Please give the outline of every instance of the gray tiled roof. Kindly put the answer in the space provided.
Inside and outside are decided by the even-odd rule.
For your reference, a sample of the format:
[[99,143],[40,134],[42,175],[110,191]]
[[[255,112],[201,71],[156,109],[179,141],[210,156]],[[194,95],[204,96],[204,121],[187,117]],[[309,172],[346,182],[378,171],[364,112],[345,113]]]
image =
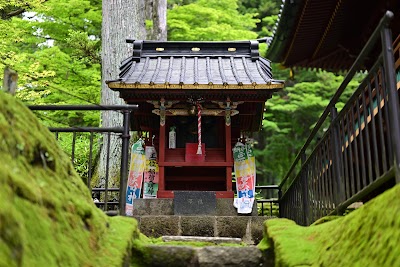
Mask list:
[[122,62],[119,79],[107,82],[110,88],[172,88],[191,89],[195,88],[202,89],[275,89],[283,87],[283,81],[272,80],[270,61],[259,56],[257,41],[224,42],[171,42],[141,41],[127,40],[133,43],[133,55]]

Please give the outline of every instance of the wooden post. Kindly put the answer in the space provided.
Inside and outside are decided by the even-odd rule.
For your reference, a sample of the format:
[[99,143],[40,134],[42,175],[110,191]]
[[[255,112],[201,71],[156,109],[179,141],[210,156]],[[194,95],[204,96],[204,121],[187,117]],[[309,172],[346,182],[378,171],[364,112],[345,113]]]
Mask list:
[[15,71],[7,67],[6,67],[4,71],[3,88],[4,91],[11,94],[11,95],[15,95],[16,89],[17,89],[18,73]]
[[[231,134],[231,111],[230,102],[228,98],[227,104],[225,110],[225,136],[226,142],[225,140],[226,146],[226,162],[232,163],[232,155]],[[232,191],[232,166],[228,167],[226,167],[226,190],[228,191]]]
[[383,59],[385,74],[385,81],[388,97],[389,121],[390,119],[389,129],[392,139],[393,162],[392,162],[395,172],[395,179],[397,184],[400,184],[400,117],[399,115],[400,111],[396,81],[395,63],[394,61],[392,41],[392,37],[390,28],[384,27],[381,31],[381,36]]
[[[231,136],[231,128],[230,124],[229,126],[225,124],[225,128],[226,144],[226,162],[231,163],[232,163],[232,155]],[[232,167],[230,166],[231,167],[226,167],[226,190],[228,191],[232,191]]]
[[159,191],[165,191],[165,168],[163,165],[164,161],[165,162],[166,136],[166,129],[165,131],[166,125],[166,117],[165,112],[166,114],[166,109],[164,103],[165,103],[164,99],[161,99],[160,112],[160,121],[159,142],[159,160],[161,164],[162,162],[162,166],[159,166]]

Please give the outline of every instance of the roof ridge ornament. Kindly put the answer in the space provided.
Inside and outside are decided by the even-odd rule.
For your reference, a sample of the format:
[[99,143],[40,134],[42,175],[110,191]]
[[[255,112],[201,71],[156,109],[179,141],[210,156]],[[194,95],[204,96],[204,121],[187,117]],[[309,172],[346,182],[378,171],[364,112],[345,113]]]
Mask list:
[[143,44],[143,40],[139,40],[127,39],[126,42],[129,43],[133,43],[133,57],[132,57],[134,61],[139,62],[142,54]]
[[250,42],[250,54],[252,61],[256,61],[259,57],[259,42],[256,40],[252,40],[248,41]]

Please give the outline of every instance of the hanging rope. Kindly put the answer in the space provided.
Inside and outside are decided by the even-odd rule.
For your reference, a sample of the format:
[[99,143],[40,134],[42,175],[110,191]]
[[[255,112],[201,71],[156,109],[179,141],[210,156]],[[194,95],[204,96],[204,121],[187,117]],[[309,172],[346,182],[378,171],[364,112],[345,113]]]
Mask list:
[[197,153],[195,154],[202,155],[202,146],[201,129],[201,107],[200,103],[197,103],[198,115],[198,146]]

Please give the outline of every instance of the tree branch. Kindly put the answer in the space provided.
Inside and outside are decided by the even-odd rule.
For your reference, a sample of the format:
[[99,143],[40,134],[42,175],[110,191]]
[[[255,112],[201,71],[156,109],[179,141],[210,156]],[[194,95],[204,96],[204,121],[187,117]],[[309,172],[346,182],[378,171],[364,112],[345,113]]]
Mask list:
[[[22,5],[25,7],[21,7],[21,8],[14,11],[12,11],[6,14],[5,17],[8,19],[14,16],[17,16],[21,14],[26,11],[26,9],[32,8],[31,7],[29,3],[24,4],[26,5]],[[42,3],[49,1],[47,0],[41,0],[43,1],[40,3],[44,4]]]
[[26,11],[24,8],[22,8],[11,12],[7,14],[6,15],[7,18],[11,18],[11,17],[19,15]]

